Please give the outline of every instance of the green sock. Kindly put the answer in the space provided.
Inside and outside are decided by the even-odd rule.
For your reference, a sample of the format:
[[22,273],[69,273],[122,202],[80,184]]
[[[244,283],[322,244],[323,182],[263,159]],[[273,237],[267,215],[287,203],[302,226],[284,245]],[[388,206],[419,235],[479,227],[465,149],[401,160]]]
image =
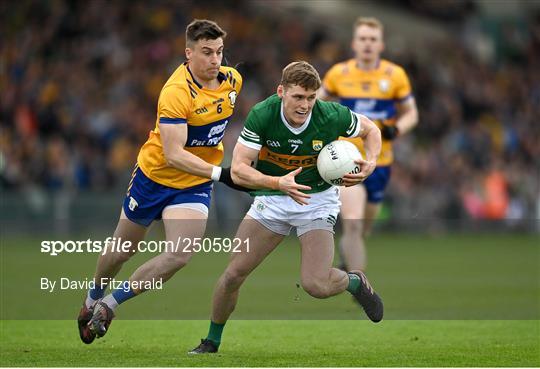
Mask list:
[[218,347],[219,347],[221,340],[222,333],[225,325],[225,323],[221,324],[215,323],[211,320],[207,339],[213,342]]
[[349,283],[347,289],[350,293],[355,293],[359,287],[361,282],[359,276],[356,274],[349,273],[348,275],[349,279]]

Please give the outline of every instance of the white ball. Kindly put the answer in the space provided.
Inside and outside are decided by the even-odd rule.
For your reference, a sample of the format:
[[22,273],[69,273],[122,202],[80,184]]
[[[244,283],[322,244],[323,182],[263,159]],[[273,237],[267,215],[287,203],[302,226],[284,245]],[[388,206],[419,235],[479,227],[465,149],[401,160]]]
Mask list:
[[363,158],[361,154],[353,143],[341,140],[336,140],[324,146],[320,153],[317,160],[317,168],[320,175],[326,182],[332,185],[339,186],[343,185],[343,176],[348,173],[360,173],[360,166],[354,162],[354,160]]

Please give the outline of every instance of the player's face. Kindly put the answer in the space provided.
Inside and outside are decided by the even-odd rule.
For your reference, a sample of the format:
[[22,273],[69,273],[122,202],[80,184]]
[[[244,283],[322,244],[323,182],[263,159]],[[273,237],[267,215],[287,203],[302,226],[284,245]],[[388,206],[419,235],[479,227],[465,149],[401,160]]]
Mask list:
[[367,25],[361,25],[356,28],[352,43],[352,48],[356,56],[356,58],[365,62],[372,62],[378,59],[384,48],[384,45],[382,37],[382,29],[371,27]]
[[278,96],[282,98],[284,114],[288,122],[295,125],[302,125],[306,120],[308,116],[311,112],[316,101],[316,90],[306,89],[298,85],[286,86],[279,85],[277,90]]
[[186,56],[189,61],[190,70],[196,75],[196,77],[205,81],[210,81],[217,78],[223,55],[223,50],[224,46],[222,37],[214,40],[208,40],[200,39],[191,47],[186,47]]

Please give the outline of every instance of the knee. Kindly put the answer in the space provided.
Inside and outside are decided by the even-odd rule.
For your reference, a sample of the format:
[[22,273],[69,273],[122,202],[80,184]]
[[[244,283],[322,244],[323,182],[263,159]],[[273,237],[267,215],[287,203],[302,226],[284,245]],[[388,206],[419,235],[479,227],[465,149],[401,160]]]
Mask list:
[[191,258],[191,254],[189,253],[167,253],[166,256],[167,263],[172,269],[177,270],[178,270],[183,267],[189,262]]
[[228,268],[225,272],[222,279],[224,286],[228,289],[232,289],[239,288],[244,281],[247,277],[249,273],[247,271],[240,268]]
[[372,224],[371,222],[364,225],[361,230],[361,237],[364,239],[371,235],[372,228]]
[[314,279],[302,282],[302,287],[307,293],[313,297],[321,299],[327,298],[331,296],[329,284],[327,281],[323,281]]
[[343,221],[343,227],[344,233],[351,234],[355,234],[359,235],[363,238],[363,220],[361,219],[348,219]]
[[128,252],[113,252],[109,254],[111,259],[112,259],[113,263],[117,265],[121,265],[129,260],[133,254],[134,253]]

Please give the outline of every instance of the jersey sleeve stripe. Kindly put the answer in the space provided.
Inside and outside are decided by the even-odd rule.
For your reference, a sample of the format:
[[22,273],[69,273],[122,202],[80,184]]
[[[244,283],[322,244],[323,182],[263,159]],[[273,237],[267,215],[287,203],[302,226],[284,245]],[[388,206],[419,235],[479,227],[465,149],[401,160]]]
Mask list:
[[239,137],[241,137],[245,140],[251,142],[258,143],[256,144],[261,144],[261,140],[259,138],[255,138],[241,134]]
[[255,140],[259,140],[260,138],[260,136],[256,135],[255,135],[244,131],[240,133],[247,138],[249,138]]
[[359,134],[361,130],[361,115],[356,113],[350,110],[351,114],[351,123],[349,127],[346,132],[349,135],[346,137],[357,137]]
[[176,118],[160,117],[159,119],[159,123],[164,124],[180,124],[187,123],[187,120],[184,118]]
[[258,137],[260,136],[256,133],[250,130],[245,127],[243,129],[244,132],[254,136]]
[[263,145],[247,141],[240,136],[237,141],[247,147],[257,150],[259,150],[263,147],[261,146]]

